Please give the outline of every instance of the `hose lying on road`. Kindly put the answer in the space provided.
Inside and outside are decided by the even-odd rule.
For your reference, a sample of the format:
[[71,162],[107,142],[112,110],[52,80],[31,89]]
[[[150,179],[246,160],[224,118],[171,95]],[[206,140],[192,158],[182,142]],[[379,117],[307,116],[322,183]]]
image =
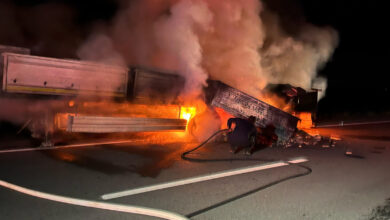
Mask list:
[[138,206],[125,205],[110,203],[95,201],[78,199],[76,198],[67,197],[46,193],[33,190],[22,187],[0,180],[0,185],[6,188],[13,190],[36,197],[54,201],[64,203],[81,206],[94,208],[114,211],[130,213],[141,215],[151,216],[165,219],[174,220],[189,220],[187,217],[168,211],[150,208]]
[[[284,161],[285,162],[291,165],[294,165],[305,169],[305,172],[286,177],[272,182],[254,189],[242,194],[233,197],[210,206],[186,215],[186,217],[191,218],[221,206],[237,200],[270,187],[283,182],[300,177],[308,175],[312,173],[312,169],[309,167]],[[181,158],[188,161],[195,162],[212,162],[235,161],[278,161],[276,160],[269,159],[263,158],[221,158],[211,159],[193,158],[186,156],[204,146],[212,139],[218,135],[224,132],[228,131],[228,129],[224,129],[216,132],[207,139],[197,146],[181,154]]]
[[197,162],[201,162],[197,160],[195,159],[194,161],[193,158],[190,158],[186,157],[186,155],[202,147],[206,144],[212,139],[218,135],[224,132],[226,132],[230,129],[223,129],[221,130],[220,130],[211,135],[211,136],[196,147],[189,150],[183,153],[182,152],[181,158],[185,160]]

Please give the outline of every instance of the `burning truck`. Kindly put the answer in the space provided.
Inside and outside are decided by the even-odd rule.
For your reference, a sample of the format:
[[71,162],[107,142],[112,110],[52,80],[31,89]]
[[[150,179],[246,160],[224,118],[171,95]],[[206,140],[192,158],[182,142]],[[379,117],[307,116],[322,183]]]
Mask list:
[[[3,104],[2,108],[10,108],[15,102],[20,110],[12,113],[21,114],[19,123],[31,130],[32,136],[43,139],[43,145],[51,147],[50,137],[54,132],[73,133],[116,133],[160,131],[184,131],[195,123],[187,123],[195,116],[197,109],[191,106],[186,106],[177,98],[184,87],[184,79],[179,75],[149,68],[112,66],[98,63],[84,61],[52,58],[30,55],[29,49],[6,46],[0,46],[1,59],[0,63],[1,93],[0,100]],[[205,90],[205,103],[210,108],[233,117],[241,117],[256,116],[256,126],[263,127],[271,124],[275,127],[279,142],[285,142],[294,134],[301,119],[218,81],[208,80],[208,86]],[[303,99],[297,94],[287,95],[298,101],[293,107],[297,109],[302,106],[310,105],[301,109],[299,115],[312,115],[317,99],[316,93],[305,93]]]

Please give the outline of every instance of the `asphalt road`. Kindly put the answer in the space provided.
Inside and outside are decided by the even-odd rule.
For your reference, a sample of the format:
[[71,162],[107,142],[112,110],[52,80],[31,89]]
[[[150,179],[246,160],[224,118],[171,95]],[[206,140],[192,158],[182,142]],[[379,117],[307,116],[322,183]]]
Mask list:
[[[44,192],[71,197],[99,201],[101,195],[133,188],[258,164],[267,162],[262,160],[281,160],[304,155],[310,161],[302,164],[313,169],[311,174],[284,181],[270,187],[266,186],[279,180],[307,172],[304,168],[294,165],[271,169],[151,192],[109,200],[113,203],[143,206],[167,210],[189,216],[193,219],[389,219],[390,177],[390,146],[388,140],[379,138],[349,137],[345,135],[342,140],[337,142],[336,147],[324,148],[320,146],[292,147],[288,148],[276,147],[261,150],[250,156],[246,156],[241,153],[234,155],[228,151],[229,147],[224,143],[211,143],[190,155],[197,158],[208,159],[235,158],[243,161],[204,162],[200,163],[184,161],[180,158],[181,153],[197,144],[170,144],[160,145],[118,144],[11,153],[0,153],[0,179],[17,185]],[[0,187],[0,219],[115,219],[156,219],[150,217],[63,204],[34,197]],[[344,155],[347,149],[353,149],[354,156]],[[260,161],[249,161],[257,158]],[[382,214],[387,217],[379,218]]]

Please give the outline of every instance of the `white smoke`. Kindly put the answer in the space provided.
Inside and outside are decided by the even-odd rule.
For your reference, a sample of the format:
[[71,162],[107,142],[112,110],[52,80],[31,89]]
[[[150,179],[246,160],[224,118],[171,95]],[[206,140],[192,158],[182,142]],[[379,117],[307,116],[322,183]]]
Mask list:
[[198,96],[203,86],[206,86],[207,74],[201,65],[202,59],[202,48],[199,41],[199,32],[210,30],[210,26],[212,19],[212,15],[207,6],[203,1],[183,0],[172,6],[170,10],[170,15],[164,16],[158,20],[156,22],[154,26],[155,30],[155,35],[158,40],[157,45],[172,57],[175,57],[177,61],[177,72],[186,77],[185,95]]
[[128,65],[135,65],[146,66],[171,71],[186,76],[186,86],[185,95],[193,96],[201,93],[208,77],[225,83],[256,97],[261,97],[261,91],[267,83],[286,83],[306,89],[310,89],[317,80],[318,70],[322,68],[330,58],[338,42],[338,35],[334,29],[327,27],[317,27],[308,23],[304,23],[296,27],[296,31],[292,34],[284,30],[276,13],[269,10],[258,0],[168,0],[164,1],[142,0],[129,1],[105,30],[102,36],[94,34],[79,52],[82,57],[82,51],[104,51],[97,53],[92,53],[93,60],[107,60],[120,54]]
[[126,66],[126,63],[122,56],[115,50],[113,46],[112,41],[107,35],[101,33],[97,33],[90,36],[88,40],[78,49],[77,53],[78,57],[84,60],[94,61],[107,64],[113,65]]
[[266,85],[266,75],[264,70],[261,65],[261,57],[258,51],[263,45],[265,37],[262,21],[259,16],[263,7],[259,0],[228,0],[224,1],[212,0],[206,1],[214,15],[213,32],[209,32],[202,36],[202,44],[204,52],[204,58],[203,63],[211,78],[222,81],[227,84],[255,96],[259,96],[260,91]]
[[312,84],[312,88],[317,90],[318,92],[318,101],[324,97],[326,93],[327,83],[327,79],[323,77],[317,77],[313,80]]
[[[299,27],[294,35],[287,33],[280,24],[278,15],[272,12],[268,11],[262,15],[267,21],[266,29],[269,42],[268,46],[261,49],[263,60],[262,64],[267,70],[268,78],[268,82],[273,83],[285,83],[301,87],[305,89],[309,89],[313,87],[313,82],[319,80],[316,80],[318,72],[326,63],[330,58],[334,51],[338,43],[338,35],[336,31],[329,27],[318,27],[308,24],[304,24]],[[324,81],[322,80],[322,89],[326,90],[326,85],[324,89]]]

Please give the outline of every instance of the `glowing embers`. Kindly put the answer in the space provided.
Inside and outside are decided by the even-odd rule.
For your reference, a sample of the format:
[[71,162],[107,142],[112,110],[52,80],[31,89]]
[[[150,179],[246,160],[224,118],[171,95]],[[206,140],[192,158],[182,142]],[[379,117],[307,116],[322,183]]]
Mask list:
[[68,127],[68,119],[70,116],[74,116],[76,114],[68,113],[57,113],[54,118],[54,126],[56,130],[59,130],[66,131]]
[[69,108],[70,107],[74,107],[75,105],[75,101],[74,100],[70,100],[68,103]]
[[338,141],[342,140],[340,136],[340,135],[335,134],[331,134],[330,137],[331,140]]
[[196,115],[196,108],[194,107],[181,107],[180,110],[180,119],[184,119],[188,121],[187,122]]
[[57,155],[59,159],[63,161],[72,162],[78,159],[77,158],[75,155],[68,153],[60,152],[62,153],[58,153]]

